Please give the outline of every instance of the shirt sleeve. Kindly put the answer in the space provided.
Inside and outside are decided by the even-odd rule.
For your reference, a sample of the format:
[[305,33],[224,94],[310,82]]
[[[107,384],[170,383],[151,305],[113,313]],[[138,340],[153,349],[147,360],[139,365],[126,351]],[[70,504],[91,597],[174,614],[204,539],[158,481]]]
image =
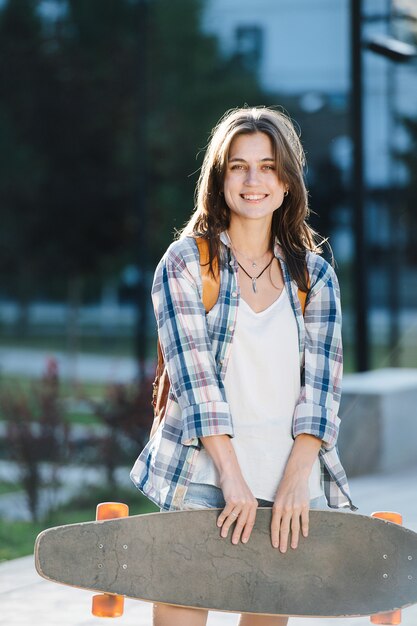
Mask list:
[[341,384],[343,369],[340,292],[337,277],[332,267],[328,264],[320,285],[311,288],[305,312],[305,356],[300,397],[294,413],[293,428],[294,437],[302,433],[312,434],[322,440],[322,447],[328,451],[335,446],[338,435],[340,420],[338,416],[341,394]]
[[180,406],[183,424],[183,430],[181,443],[185,445],[196,445],[199,437],[224,434],[233,436],[232,420],[223,385],[217,370],[207,330],[204,306],[195,280],[182,257],[168,251],[156,269],[152,290],[152,298],[158,329],[160,342],[172,390]]

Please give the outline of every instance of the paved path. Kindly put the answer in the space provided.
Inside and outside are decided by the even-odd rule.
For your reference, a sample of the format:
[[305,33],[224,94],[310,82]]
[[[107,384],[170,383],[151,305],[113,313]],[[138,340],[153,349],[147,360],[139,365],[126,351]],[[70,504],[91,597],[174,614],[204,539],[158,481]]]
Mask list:
[[94,381],[106,383],[113,382],[129,382],[135,379],[137,372],[135,360],[131,357],[98,355],[94,354],[80,353],[72,357],[67,353],[61,351],[17,348],[0,348],[0,368],[2,372],[33,377],[39,377],[44,373],[47,362],[51,357],[57,360],[60,374],[64,379],[68,378],[76,380]]
[[[17,560],[0,564],[0,626],[13,626],[91,626],[100,624],[99,620],[90,615],[90,593],[51,583],[38,577],[33,566],[33,557],[26,557]],[[363,477],[351,480],[352,493],[360,513],[367,514],[379,509],[400,511],[404,518],[404,525],[417,531],[417,467],[406,473]],[[116,622],[122,626],[147,626],[151,624],[151,605],[138,601],[126,600],[125,615]],[[237,615],[212,612],[209,617],[208,626],[234,626],[237,622]],[[368,626],[369,622],[368,618],[351,618],[347,619],[326,619],[326,626]],[[417,605],[403,610],[403,626],[414,626],[417,622]],[[311,626],[321,624],[324,620],[292,618],[290,622],[291,626]]]

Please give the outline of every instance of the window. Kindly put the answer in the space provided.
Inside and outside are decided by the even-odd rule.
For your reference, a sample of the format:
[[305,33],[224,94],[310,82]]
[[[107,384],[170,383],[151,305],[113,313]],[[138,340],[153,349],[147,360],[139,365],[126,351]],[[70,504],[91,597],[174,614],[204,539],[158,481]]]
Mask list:
[[236,43],[235,50],[236,55],[247,69],[254,71],[259,69],[262,54],[263,42],[263,33],[261,27],[257,26],[238,26],[235,31],[235,39]]

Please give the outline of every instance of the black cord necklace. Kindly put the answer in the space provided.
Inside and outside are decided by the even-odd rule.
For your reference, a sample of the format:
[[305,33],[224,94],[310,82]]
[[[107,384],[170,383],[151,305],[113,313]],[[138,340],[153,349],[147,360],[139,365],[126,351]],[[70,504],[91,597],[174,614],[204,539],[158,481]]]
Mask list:
[[274,256],[272,256],[272,257],[268,263],[260,273],[255,277],[251,276],[242,266],[236,258],[238,265],[246,275],[250,278],[252,282],[252,286],[254,293],[257,293],[257,287],[256,282],[271,264],[274,258]]

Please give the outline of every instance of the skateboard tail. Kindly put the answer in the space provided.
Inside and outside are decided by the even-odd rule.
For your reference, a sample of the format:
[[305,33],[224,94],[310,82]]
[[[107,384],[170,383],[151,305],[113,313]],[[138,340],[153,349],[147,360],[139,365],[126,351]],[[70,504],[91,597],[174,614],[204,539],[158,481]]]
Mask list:
[[[92,601],[92,607],[91,611],[94,616],[103,618],[118,617],[122,616],[124,611],[124,596],[105,593],[93,596]],[[96,521],[129,517],[129,508],[127,504],[116,502],[105,502],[97,505],[96,512]]]
[[[43,548],[45,541],[47,543],[55,530],[58,535],[63,527],[58,527],[42,531],[35,540],[35,568],[38,574],[47,580],[64,584],[68,586],[76,587],[78,586],[67,581],[61,581],[54,576],[51,554],[49,559],[43,561],[40,557],[44,552]],[[111,593],[103,593],[92,597],[92,614],[98,617],[119,617],[123,615],[124,609],[124,596]],[[96,512],[96,521],[101,521],[126,517],[129,515],[129,508],[126,504],[114,502],[107,502],[98,504]],[[72,526],[80,526],[77,524],[67,526],[68,529]],[[91,587],[92,592],[97,590]],[[56,553],[55,558],[60,558]]]
[[51,529],[47,529],[39,533],[35,541],[34,551],[35,563],[35,568],[38,574],[45,579],[55,582],[54,579],[49,576],[48,575],[42,566],[39,556],[41,552],[44,538],[46,534]]

